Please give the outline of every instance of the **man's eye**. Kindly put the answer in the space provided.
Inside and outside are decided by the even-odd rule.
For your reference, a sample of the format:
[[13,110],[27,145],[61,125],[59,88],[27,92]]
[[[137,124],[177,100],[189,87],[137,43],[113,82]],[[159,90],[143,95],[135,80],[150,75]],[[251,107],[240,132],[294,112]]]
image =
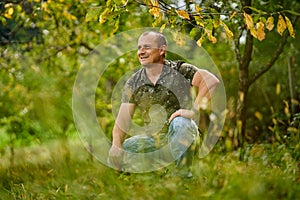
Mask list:
[[138,47],[138,50],[144,49],[148,49],[146,50],[151,49],[151,46],[144,46],[142,47]]

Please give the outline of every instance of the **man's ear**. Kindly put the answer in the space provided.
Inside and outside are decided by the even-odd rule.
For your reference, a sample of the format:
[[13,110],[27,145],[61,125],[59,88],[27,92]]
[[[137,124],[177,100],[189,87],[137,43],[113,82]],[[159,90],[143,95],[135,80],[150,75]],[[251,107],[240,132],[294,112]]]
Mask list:
[[160,55],[165,55],[166,53],[166,45],[162,45],[160,49],[161,49]]

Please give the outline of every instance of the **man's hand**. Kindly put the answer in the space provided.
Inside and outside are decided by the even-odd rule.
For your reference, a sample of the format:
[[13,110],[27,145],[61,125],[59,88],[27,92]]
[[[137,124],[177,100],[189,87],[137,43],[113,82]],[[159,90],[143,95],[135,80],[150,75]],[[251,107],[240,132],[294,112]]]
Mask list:
[[175,117],[180,116],[187,118],[193,118],[195,114],[193,110],[181,109],[178,110],[171,115],[169,119],[169,124]]
[[110,164],[120,170],[122,169],[123,162],[124,158],[123,159],[124,155],[124,151],[123,148],[119,147],[115,145],[112,145],[109,152],[109,160]]

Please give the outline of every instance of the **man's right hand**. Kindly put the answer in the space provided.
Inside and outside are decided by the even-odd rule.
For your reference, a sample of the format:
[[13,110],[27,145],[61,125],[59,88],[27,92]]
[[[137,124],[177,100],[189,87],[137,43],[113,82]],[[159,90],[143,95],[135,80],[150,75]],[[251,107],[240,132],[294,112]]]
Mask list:
[[120,170],[122,169],[122,166],[124,162],[123,163],[124,159],[124,149],[115,145],[112,145],[109,151],[109,161],[112,166]]

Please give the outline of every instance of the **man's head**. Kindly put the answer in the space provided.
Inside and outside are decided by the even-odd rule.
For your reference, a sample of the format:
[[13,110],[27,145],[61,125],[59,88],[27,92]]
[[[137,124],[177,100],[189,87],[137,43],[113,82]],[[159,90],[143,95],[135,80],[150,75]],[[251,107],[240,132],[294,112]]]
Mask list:
[[167,42],[166,37],[162,34],[158,32],[152,31],[148,31],[143,33],[140,37],[138,41],[138,52],[137,52],[140,63],[144,66],[146,66],[150,64],[158,63],[163,64],[166,53]]

